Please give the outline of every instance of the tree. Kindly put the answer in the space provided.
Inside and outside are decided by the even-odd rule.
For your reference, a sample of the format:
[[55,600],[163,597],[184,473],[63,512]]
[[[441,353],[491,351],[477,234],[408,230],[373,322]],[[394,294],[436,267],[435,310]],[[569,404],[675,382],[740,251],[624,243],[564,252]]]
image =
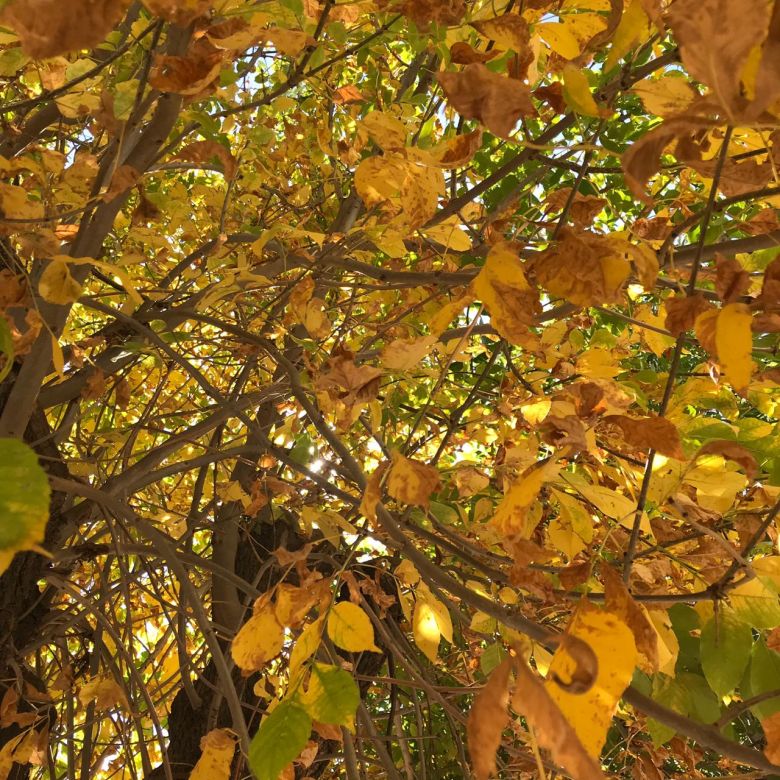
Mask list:
[[778,167],[780,5],[762,0],[357,0],[0,0],[0,76],[3,96],[0,176],[0,778],[348,778],[575,777],[767,776],[780,771],[780,571],[776,518],[780,507],[780,372],[776,355],[780,318]]

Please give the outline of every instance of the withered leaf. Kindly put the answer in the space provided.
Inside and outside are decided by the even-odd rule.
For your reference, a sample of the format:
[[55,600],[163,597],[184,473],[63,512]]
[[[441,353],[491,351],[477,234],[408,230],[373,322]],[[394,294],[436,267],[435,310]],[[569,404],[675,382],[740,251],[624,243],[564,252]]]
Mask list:
[[532,103],[528,86],[517,80],[494,73],[480,63],[474,63],[466,66],[462,72],[442,72],[437,75],[448,101],[457,112],[467,119],[477,119],[493,134],[507,139],[520,117],[535,115],[536,111]]
[[200,95],[211,89],[216,81],[222,66],[225,53],[212,45],[204,36],[193,42],[184,56],[157,55],[149,77],[149,84],[160,91],[188,96]]
[[738,464],[745,472],[746,476],[751,480],[755,480],[759,473],[759,467],[755,457],[752,452],[742,445],[736,442],[727,440],[714,440],[708,442],[701,447],[696,454],[696,458],[705,455],[712,454],[719,455]]
[[451,61],[455,64],[459,64],[466,65],[474,63],[485,63],[495,58],[501,53],[497,48],[489,51],[479,51],[475,49],[467,43],[462,41],[458,41],[451,46],[450,51]]
[[0,23],[11,28],[20,38],[23,51],[32,57],[40,59],[49,58],[81,49],[91,48],[103,41],[121,19],[130,4],[130,0],[74,0],[68,4],[55,0],[12,0],[0,11]]
[[201,164],[209,163],[216,159],[221,163],[226,178],[231,179],[235,176],[237,165],[236,159],[224,145],[212,140],[205,140],[188,144],[177,153],[174,159]]
[[697,318],[700,314],[713,310],[712,306],[700,293],[692,296],[681,296],[670,298],[665,301],[666,316],[664,327],[675,336],[679,336],[693,328]]
[[646,613],[638,603],[632,598],[621,577],[616,570],[604,562],[601,567],[601,575],[605,588],[605,603],[606,609],[618,615],[633,633],[637,649],[646,661],[646,671],[652,673],[658,671],[659,662],[658,643],[657,633]]
[[634,447],[644,449],[652,449],[668,457],[684,459],[679,433],[675,425],[668,419],[655,416],[639,418],[635,418],[623,415],[608,415],[603,418],[605,422],[620,427],[626,442]]
[[519,659],[515,664],[516,684],[512,700],[512,708],[524,717],[533,730],[539,745],[549,752],[553,761],[561,766],[577,780],[604,780],[604,775],[597,761],[587,753],[571,725],[550,696],[545,687],[529,668],[523,660]]
[[765,38],[769,20],[769,4],[732,2],[728,0],[676,0],[669,8],[668,22],[679,45],[683,63],[691,75],[711,88],[724,109],[730,113],[740,106],[740,79],[751,50]]
[[583,230],[565,229],[560,231],[559,239],[542,252],[537,252],[527,264],[539,283],[552,294],[581,306],[598,305],[621,300],[624,286],[630,274],[630,265],[625,256],[625,245],[619,245],[609,236],[598,235]]
[[506,658],[491,674],[485,686],[475,698],[467,722],[467,735],[469,751],[477,780],[487,780],[496,770],[496,752],[501,743],[502,734],[509,723],[509,713],[508,709],[510,680],[513,662],[511,658]]
[[392,463],[387,480],[387,491],[390,496],[400,502],[412,505],[428,507],[431,494],[440,489],[441,482],[438,470],[432,466],[414,461],[394,452],[392,458]]
[[716,274],[716,291],[721,300],[726,303],[733,301],[745,293],[750,288],[750,276],[736,259],[732,258],[728,259],[717,253],[716,258],[717,269]]
[[764,749],[764,754],[768,760],[775,764],[780,764],[780,712],[776,712],[760,722],[763,728],[767,743]]

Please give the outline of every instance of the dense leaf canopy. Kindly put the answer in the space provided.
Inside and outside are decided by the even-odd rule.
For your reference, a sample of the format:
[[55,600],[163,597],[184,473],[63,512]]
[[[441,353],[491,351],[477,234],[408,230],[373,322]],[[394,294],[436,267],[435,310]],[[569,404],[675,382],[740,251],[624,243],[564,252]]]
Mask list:
[[413,780],[532,778],[764,777],[780,773],[780,465],[778,336],[780,317],[780,2],[751,0],[0,0],[0,779],[196,780],[326,778]]

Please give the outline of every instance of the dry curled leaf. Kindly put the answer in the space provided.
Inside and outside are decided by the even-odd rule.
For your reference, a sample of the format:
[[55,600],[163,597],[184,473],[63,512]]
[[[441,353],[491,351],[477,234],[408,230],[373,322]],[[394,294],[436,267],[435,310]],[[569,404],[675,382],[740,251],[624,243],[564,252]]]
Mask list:
[[641,449],[652,449],[668,457],[684,459],[679,432],[674,424],[668,419],[661,417],[651,417],[635,418],[623,415],[608,415],[603,418],[604,422],[617,426],[621,429],[625,441],[632,446]]
[[0,11],[0,23],[12,29],[19,36],[24,52],[37,59],[49,58],[81,49],[90,49],[103,41],[121,19],[130,4],[130,0],[72,0],[68,4],[57,0],[11,0]]
[[719,455],[728,460],[732,460],[740,466],[750,480],[755,480],[759,473],[759,467],[755,457],[752,452],[742,445],[736,442],[727,440],[714,440],[708,442],[701,447],[696,454],[695,459],[705,455]]
[[513,662],[511,658],[506,658],[491,674],[485,686],[476,697],[469,713],[467,724],[467,733],[468,745],[475,776],[479,780],[487,780],[496,770],[496,752],[500,746],[503,732],[509,723],[509,688]]
[[673,335],[677,337],[693,328],[698,317],[702,314],[713,310],[712,306],[702,295],[696,294],[692,296],[680,296],[667,299],[664,305],[666,312],[664,327]]
[[650,673],[658,671],[659,664],[658,635],[646,611],[633,599],[621,577],[616,570],[604,562],[601,566],[601,575],[605,588],[605,606],[611,612],[619,616],[632,631],[638,651],[645,661],[643,668]]
[[458,41],[451,46],[450,51],[451,61],[455,64],[469,65],[475,63],[485,63],[500,55],[500,51],[496,49],[488,51],[479,51],[475,49],[467,43],[462,41]]
[[466,66],[462,72],[441,72],[437,77],[451,106],[466,119],[477,119],[493,134],[507,139],[520,117],[533,116],[536,112],[531,100],[529,88],[520,81],[496,74],[480,63],[474,63]]
[[389,495],[399,502],[412,505],[428,507],[431,494],[440,489],[441,482],[438,470],[434,467],[408,459],[394,451],[391,466],[387,481],[387,490]]
[[192,43],[184,56],[158,55],[155,59],[149,78],[150,85],[159,91],[189,96],[202,95],[215,85],[224,60],[225,53],[214,47],[205,37],[198,39]]
[[524,717],[532,729],[539,745],[550,753],[552,760],[566,770],[576,780],[603,780],[604,775],[596,759],[588,754],[567,718],[560,710],[544,685],[528,667],[522,659],[518,659],[515,665],[516,681],[515,690],[512,699],[512,708]]
[[230,180],[234,178],[237,168],[237,159],[221,144],[212,140],[205,140],[188,144],[177,153],[174,159],[192,162],[198,164],[208,164],[215,160],[219,161],[226,178]]

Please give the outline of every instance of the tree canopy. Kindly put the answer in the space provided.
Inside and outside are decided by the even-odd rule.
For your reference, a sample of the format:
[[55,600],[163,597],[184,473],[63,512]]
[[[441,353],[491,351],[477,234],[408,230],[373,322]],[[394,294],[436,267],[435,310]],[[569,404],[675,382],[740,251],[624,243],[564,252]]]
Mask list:
[[780,257],[780,2],[744,0],[0,0],[0,779],[134,780],[552,778],[780,777],[780,432]]

